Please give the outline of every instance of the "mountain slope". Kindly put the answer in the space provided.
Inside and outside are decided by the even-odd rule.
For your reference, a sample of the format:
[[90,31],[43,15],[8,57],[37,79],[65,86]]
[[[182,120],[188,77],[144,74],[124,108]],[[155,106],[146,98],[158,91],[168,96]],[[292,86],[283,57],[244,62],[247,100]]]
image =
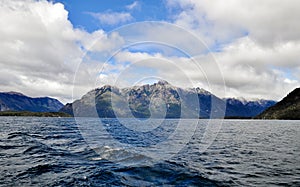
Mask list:
[[56,112],[60,110],[64,105],[59,101],[56,99],[51,98],[47,97],[33,98],[26,96],[20,93],[14,92],[0,92],[0,111],[21,111],[42,112]]
[[297,118],[299,121],[300,117],[300,88],[297,88],[290,93],[284,98],[282,100],[272,107],[269,108],[265,111],[260,114],[255,118],[260,119],[292,119],[296,120]]
[[[192,98],[198,96],[193,92],[186,92],[179,88],[174,87],[164,81],[161,81],[152,85],[134,86],[136,87],[121,89],[107,85],[90,91],[79,100],[77,100],[71,104],[67,104],[61,111],[71,114],[75,113],[75,116],[102,117],[107,117],[111,118],[116,117],[125,117],[148,118],[151,116],[157,118],[179,118],[181,115],[187,117],[191,116],[198,117],[198,112],[193,106],[193,110],[181,110],[181,106],[188,109],[185,103],[181,102],[180,97]],[[180,111],[184,111],[183,115]]]
[[[132,118],[130,117],[143,118],[148,118],[150,117],[157,118],[220,118],[224,117],[225,111],[226,108],[226,115],[231,116],[252,117],[258,114],[270,105],[274,104],[273,101],[267,104],[263,102],[250,102],[246,103],[241,106],[235,104],[221,99],[207,91],[199,88],[188,89],[184,89],[173,86],[165,81],[160,81],[152,85],[135,86],[131,88],[118,89],[120,88],[107,85],[93,90],[84,95],[81,99],[75,101],[64,106],[60,111],[68,113],[76,116],[95,117],[105,117],[109,118],[120,117]],[[243,106],[243,110],[239,108]]]
[[225,115],[228,117],[236,117],[234,116],[241,117],[251,117],[255,116],[259,114],[268,108],[276,104],[276,102],[271,100],[264,100],[250,101],[242,100],[231,98],[227,99],[226,100],[226,104],[227,106]]

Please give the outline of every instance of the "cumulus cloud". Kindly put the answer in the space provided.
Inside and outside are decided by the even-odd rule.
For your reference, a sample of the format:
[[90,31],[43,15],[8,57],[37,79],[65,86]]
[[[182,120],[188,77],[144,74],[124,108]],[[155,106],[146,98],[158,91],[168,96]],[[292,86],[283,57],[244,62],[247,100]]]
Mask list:
[[300,14],[297,7],[300,7],[300,2],[295,0],[285,1],[273,0],[269,0],[259,3],[250,0],[240,1],[229,0],[229,1],[216,0],[210,1],[181,0],[179,1],[168,1],[167,5],[171,8],[179,9],[178,13],[173,16],[173,22],[190,30],[204,40],[213,51],[220,51],[218,52],[213,52],[223,73],[226,84],[227,92],[228,96],[260,97],[274,99],[279,99],[294,88],[300,85],[299,76],[300,73],[299,68],[300,64],[298,52],[300,43],[299,26],[296,21],[300,19]]
[[[235,43],[233,43],[221,52],[216,52],[212,54],[199,55],[192,58],[187,57],[167,56],[161,53],[150,54],[145,52],[135,52],[123,51],[118,53],[115,57],[114,64],[124,64],[126,61],[131,63],[125,68],[120,68],[114,75],[114,80],[121,79],[131,81],[131,84],[146,77],[156,76],[169,81],[175,85],[186,88],[199,86],[206,89],[221,97],[244,97],[250,99],[256,99],[261,98],[278,100],[296,87],[300,85],[299,78],[295,76],[292,78],[287,76],[286,68],[289,64],[285,64],[279,58],[278,62],[281,67],[280,69],[272,61],[283,55],[282,59],[289,57],[292,62],[298,59],[291,59],[291,55],[285,54],[285,52],[280,53],[276,51],[271,51],[267,48],[259,48],[247,37],[241,39]],[[300,63],[294,71],[299,71]],[[224,93],[224,88],[227,91]]]
[[234,95],[243,95],[246,97],[260,97],[273,99],[277,100],[282,98],[287,93],[296,87],[300,85],[299,77],[294,76],[289,72],[291,71],[299,75],[299,70],[300,64],[297,53],[300,43],[296,42],[289,42],[282,44],[278,44],[271,48],[259,45],[248,37],[244,37],[226,46],[222,52],[214,53],[222,70],[226,82],[226,86],[231,90],[235,90],[236,94]]
[[[17,83],[8,85],[3,88],[7,91],[12,90],[21,91],[33,96],[39,96],[47,92],[51,96],[62,95],[66,93],[70,94],[70,90],[65,89],[64,84],[71,82],[70,78],[74,70],[74,63],[80,59],[81,52],[76,43],[80,31],[73,28],[71,23],[67,20],[68,12],[64,10],[64,6],[58,3],[54,4],[43,1],[38,2],[26,0],[28,1],[10,1],[0,6],[0,16],[6,19],[0,19],[0,36],[1,40],[0,47],[0,69],[10,73],[11,81]],[[58,84],[53,88],[48,86],[50,82]],[[3,84],[2,79],[0,84]]]
[[167,1],[170,8],[174,7],[182,9],[174,18],[175,23],[188,27],[192,29],[196,29],[205,35],[211,37],[215,40],[227,40],[233,37],[237,37],[246,33],[256,41],[264,45],[271,45],[283,42],[299,40],[300,38],[299,33],[300,27],[297,23],[300,17],[300,13],[297,8],[300,7],[300,2],[296,0],[281,1],[279,0],[267,0],[259,3],[255,1],[247,0],[242,1],[230,0],[226,1],[218,0],[206,0],[202,1],[192,0],[180,0],[178,1]]
[[[96,31],[92,33],[88,33],[83,30],[74,28],[72,24],[68,19],[68,13],[64,8],[64,4],[44,1],[24,0],[26,1],[10,1],[2,2],[0,8],[0,17],[6,19],[0,19],[0,80],[1,91],[19,91],[31,96],[43,96],[48,95],[59,99],[64,102],[71,101],[72,97],[73,79],[78,66],[81,63],[87,49],[91,49],[95,51],[109,51],[122,44],[122,38],[115,33],[108,34],[101,30]],[[96,74],[93,66],[86,66],[85,71],[80,73],[81,82],[86,82],[80,93],[75,93],[75,98],[79,97],[93,86],[88,84],[87,74]],[[97,45],[93,44],[97,41]]]
[[129,21],[133,20],[133,18],[130,13],[126,12],[113,12],[109,11],[111,12],[99,13],[95,13],[91,12],[87,13],[89,14],[95,18],[102,24],[111,25],[115,25],[128,22]]
[[[155,76],[165,79],[178,86],[184,87],[197,86],[202,87],[222,97],[240,97],[251,98],[280,99],[294,88],[300,85],[300,67],[299,56],[300,46],[299,23],[300,17],[298,9],[300,2],[292,0],[286,1],[269,0],[259,3],[246,0],[242,2],[230,0],[201,1],[191,0],[168,1],[168,6],[180,11],[173,15],[172,23],[176,23],[179,27],[163,22],[158,23],[146,22],[110,33],[100,30],[89,33],[83,30],[75,28],[68,19],[68,13],[62,4],[45,1],[23,0],[0,2],[0,32],[0,83],[1,91],[19,91],[32,96],[42,96],[47,95],[58,98],[64,102],[71,102],[74,82],[76,87],[74,97],[78,98],[91,89],[106,84],[115,84],[116,79],[120,85],[126,86],[139,78]],[[125,23],[134,19],[128,12],[111,12],[102,13],[90,13],[103,24],[114,25]],[[126,7],[129,11],[139,6],[137,1]],[[225,94],[217,91],[222,89],[227,89]],[[110,64],[104,62],[112,57]],[[111,56],[115,51],[119,51],[116,55]],[[207,47],[211,48],[211,54]]]

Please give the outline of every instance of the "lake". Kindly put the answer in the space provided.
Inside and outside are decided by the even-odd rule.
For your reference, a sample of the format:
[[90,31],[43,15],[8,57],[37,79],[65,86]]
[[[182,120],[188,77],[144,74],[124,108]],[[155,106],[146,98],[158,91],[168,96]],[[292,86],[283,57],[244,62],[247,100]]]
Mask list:
[[300,121],[234,120],[223,120],[153,119],[148,120],[130,119],[107,119],[85,118],[44,118],[22,117],[0,117],[0,186],[300,186]]

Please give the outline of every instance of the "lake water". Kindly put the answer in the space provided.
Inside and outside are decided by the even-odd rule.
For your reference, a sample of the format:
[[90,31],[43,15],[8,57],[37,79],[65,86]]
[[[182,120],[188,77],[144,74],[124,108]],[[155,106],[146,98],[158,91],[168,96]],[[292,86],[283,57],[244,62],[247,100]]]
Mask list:
[[89,118],[74,119],[69,118],[0,117],[0,186],[154,186],[300,186],[300,121],[267,121],[245,120],[224,120],[221,127],[221,120],[150,120],[144,121],[140,124],[132,119],[122,119],[121,125],[116,119],[106,119],[102,120]]

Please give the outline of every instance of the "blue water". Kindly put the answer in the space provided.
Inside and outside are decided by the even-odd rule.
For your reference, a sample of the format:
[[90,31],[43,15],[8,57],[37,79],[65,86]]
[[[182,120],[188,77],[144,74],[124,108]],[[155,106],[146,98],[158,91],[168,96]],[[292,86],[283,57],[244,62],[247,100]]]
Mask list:
[[[208,138],[203,139],[207,130],[208,120],[198,120],[195,126],[191,125],[196,121],[186,120],[180,120],[187,127],[180,129],[178,125],[178,120],[167,120],[163,122],[154,120],[146,122],[148,130],[138,127],[129,127],[135,123],[130,119],[123,119],[128,122],[127,126],[120,126],[116,120],[105,119],[100,122],[105,125],[101,129],[96,119],[81,119],[77,121],[71,118],[0,117],[0,186],[300,186],[300,121],[284,121],[224,120],[222,127],[216,135],[217,130],[210,134]],[[219,121],[211,121],[211,126]],[[172,137],[174,133],[178,134]]]

